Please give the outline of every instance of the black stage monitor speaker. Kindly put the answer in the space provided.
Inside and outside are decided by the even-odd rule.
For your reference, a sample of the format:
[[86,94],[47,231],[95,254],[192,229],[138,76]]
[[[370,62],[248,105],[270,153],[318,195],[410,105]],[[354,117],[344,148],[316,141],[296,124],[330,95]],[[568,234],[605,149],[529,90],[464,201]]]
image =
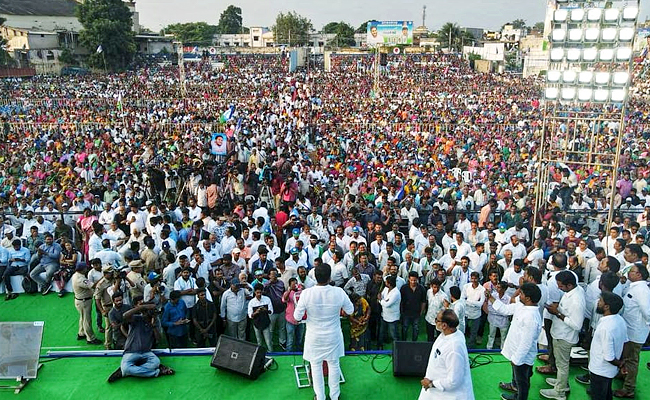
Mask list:
[[266,351],[264,348],[251,343],[233,338],[225,335],[221,335],[218,340],[210,365],[215,368],[231,371],[245,376],[250,379],[255,380],[264,371],[264,367]]
[[416,342],[396,341],[393,347],[393,376],[411,376],[423,378],[425,375],[429,357],[433,343],[429,342]]

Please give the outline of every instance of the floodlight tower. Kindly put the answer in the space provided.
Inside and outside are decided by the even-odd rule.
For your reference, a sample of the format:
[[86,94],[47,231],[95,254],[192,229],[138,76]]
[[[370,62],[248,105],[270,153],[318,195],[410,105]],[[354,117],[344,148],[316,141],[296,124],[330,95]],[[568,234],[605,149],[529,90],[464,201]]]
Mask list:
[[181,92],[181,97],[185,98],[186,94],[186,80],[184,64],[184,58],[183,43],[179,41],[175,41],[173,44],[175,45],[177,53],[177,59],[179,71],[179,80]]
[[582,169],[586,179],[606,175],[610,180],[606,183],[611,188],[607,222],[610,227],[614,214],[614,199],[622,142],[625,131],[625,115],[633,64],[633,44],[636,34],[640,0],[627,1],[619,0],[600,1],[557,0],[549,2],[550,34],[550,62],[546,77],[543,107],[543,121],[539,151],[537,158],[538,164],[534,224],[538,223],[538,213],[546,204],[551,190],[555,185],[551,176],[551,167],[558,168]]

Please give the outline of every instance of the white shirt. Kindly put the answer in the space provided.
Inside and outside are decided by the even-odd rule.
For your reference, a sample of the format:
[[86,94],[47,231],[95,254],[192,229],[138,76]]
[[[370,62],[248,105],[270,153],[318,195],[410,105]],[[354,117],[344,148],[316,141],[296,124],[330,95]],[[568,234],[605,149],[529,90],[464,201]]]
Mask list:
[[465,301],[466,307],[466,317],[469,319],[478,319],[481,315],[481,308],[485,301],[485,288],[479,284],[476,288],[472,287],[472,283],[468,283],[463,286],[462,292],[462,296]]
[[401,295],[400,290],[396,287],[389,291],[388,288],[384,288],[381,294],[381,299],[379,302],[382,307],[382,319],[387,322],[392,322],[399,321],[400,317],[400,313]]
[[[515,286],[519,286],[519,281],[524,272],[521,268],[519,272],[514,271],[514,266],[505,270],[504,273],[503,279],[505,282],[514,284]],[[516,290],[515,288],[509,288],[505,291],[508,296],[512,296]]]
[[[190,289],[196,289],[197,287],[195,279],[191,276],[187,281],[180,277],[174,282],[174,290],[182,291]],[[193,307],[195,303],[195,295],[182,295],[181,298],[185,303],[188,309]]]
[[458,328],[458,330],[462,332],[463,334],[465,331],[465,311],[466,307],[465,305],[465,301],[461,298],[451,304],[451,307],[458,317],[460,322]]
[[432,347],[425,375],[425,377],[432,381],[434,388],[422,389],[420,393],[419,400],[474,400],[474,396],[470,371],[468,354],[465,342],[464,334],[457,329],[454,333],[447,335],[443,334],[439,335]]
[[551,331],[551,335],[554,339],[563,340],[571,344],[576,344],[578,341],[578,335],[581,329],[584,320],[585,298],[584,290],[577,285],[573,290],[563,295],[558,307],[558,311],[565,315],[564,321],[553,315]]
[[583,274],[584,274],[584,281],[588,284],[590,284],[596,280],[601,274],[601,273],[598,269],[600,262],[596,257],[592,257],[586,262]]
[[294,318],[299,322],[307,311],[305,342],[303,358],[311,363],[321,362],[325,360],[333,360],[344,356],[344,343],[340,320],[341,308],[348,316],[353,313],[354,307],[344,289],[327,285],[328,286],[316,286],[303,290],[294,312]]
[[524,246],[520,243],[516,246],[515,247],[512,243],[508,243],[502,247],[499,253],[500,256],[503,256],[506,250],[511,250],[513,255],[512,258],[513,261],[518,259],[522,259],[523,260],[526,256],[527,255],[525,246]]
[[464,242],[459,245],[458,243],[453,243],[456,245],[457,249],[457,253],[455,259],[455,260],[460,261],[462,257],[467,256],[472,252],[471,246],[468,243]]
[[623,317],[627,326],[627,334],[631,342],[643,344],[647,339],[650,329],[650,290],[645,281],[632,282],[623,297],[624,303]]
[[342,286],[345,282],[348,277],[348,272],[346,267],[343,263],[339,262],[334,265],[331,270],[331,275],[330,279],[334,282],[336,286]]
[[450,300],[441,288],[434,296],[432,289],[430,287],[427,291],[427,311],[425,315],[425,320],[430,324],[435,326],[435,319],[437,318],[437,314],[444,308],[444,300]]
[[618,373],[618,367],[608,362],[620,358],[622,354],[624,344],[628,338],[623,319],[620,315],[616,314],[601,317],[592,338],[588,368],[591,373],[608,378],[614,378]]
[[538,306],[526,306],[519,301],[511,304],[505,304],[499,301],[495,301],[492,306],[500,313],[513,316],[509,330],[502,349],[503,356],[515,365],[520,366],[524,364],[533,366],[537,353],[537,341],[542,328],[542,321]]
[[253,313],[257,307],[266,306],[270,314],[274,313],[273,312],[273,307],[270,298],[266,296],[262,295],[260,301],[255,297],[249,301],[247,310],[249,318],[253,318]]

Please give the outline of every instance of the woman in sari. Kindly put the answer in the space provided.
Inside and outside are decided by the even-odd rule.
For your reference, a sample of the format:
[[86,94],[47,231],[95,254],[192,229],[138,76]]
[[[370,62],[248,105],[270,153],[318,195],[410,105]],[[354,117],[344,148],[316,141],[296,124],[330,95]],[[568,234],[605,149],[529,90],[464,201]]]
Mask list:
[[84,210],[83,216],[78,220],[77,225],[81,233],[82,241],[82,252],[84,259],[88,261],[88,242],[90,238],[93,233],[93,223],[98,221],[98,219],[91,210],[89,207]]
[[60,269],[54,274],[53,281],[59,290],[58,295],[59,297],[63,297],[66,292],[65,287],[75,271],[75,269],[77,262],[78,253],[70,241],[64,241],[60,255]]
[[350,299],[354,306],[354,312],[348,317],[350,322],[350,351],[365,351],[368,347],[368,334],[367,329],[371,312],[369,304],[364,298],[355,293],[351,293]]

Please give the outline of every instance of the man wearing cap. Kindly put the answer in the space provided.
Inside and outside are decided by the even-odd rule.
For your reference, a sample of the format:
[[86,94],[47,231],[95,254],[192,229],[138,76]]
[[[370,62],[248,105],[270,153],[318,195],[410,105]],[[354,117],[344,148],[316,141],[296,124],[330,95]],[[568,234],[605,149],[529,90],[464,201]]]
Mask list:
[[296,243],[299,238],[301,232],[300,228],[293,228],[292,231],[292,237],[288,238],[285,244],[285,250],[284,248],[285,253],[290,253],[291,249],[296,247]]
[[246,334],[248,302],[246,296],[245,291],[242,287],[238,278],[233,278],[230,282],[230,288],[224,292],[221,299],[220,312],[221,318],[226,321],[226,335],[245,341]]
[[77,340],[81,340],[85,339],[89,344],[102,344],[95,336],[92,327],[92,303],[94,285],[86,276],[88,269],[87,265],[82,263],[77,265],[74,273],[71,279],[75,302],[75,307],[79,313],[78,330]]
[[137,296],[143,296],[146,283],[143,276],[144,264],[141,260],[134,260],[128,264],[131,270],[127,275],[126,278],[130,286],[129,291],[130,289],[131,298],[135,298]]
[[[112,294],[120,291],[120,286],[121,280],[119,277],[115,278],[115,270],[112,265],[106,265],[102,267],[103,277],[94,284],[95,288],[93,297],[94,297],[96,306],[103,317],[105,327],[105,340],[104,344],[106,349],[110,349],[112,342],[112,334],[110,322],[108,320],[108,314],[113,305],[112,300]],[[122,291],[123,296],[126,294]],[[128,295],[130,300],[130,292]]]
[[[300,251],[297,247],[293,247],[289,252],[290,253],[290,257],[284,263],[286,267],[294,269],[296,271],[299,266],[307,266],[307,263],[300,260]],[[278,261],[277,259],[276,262]]]

